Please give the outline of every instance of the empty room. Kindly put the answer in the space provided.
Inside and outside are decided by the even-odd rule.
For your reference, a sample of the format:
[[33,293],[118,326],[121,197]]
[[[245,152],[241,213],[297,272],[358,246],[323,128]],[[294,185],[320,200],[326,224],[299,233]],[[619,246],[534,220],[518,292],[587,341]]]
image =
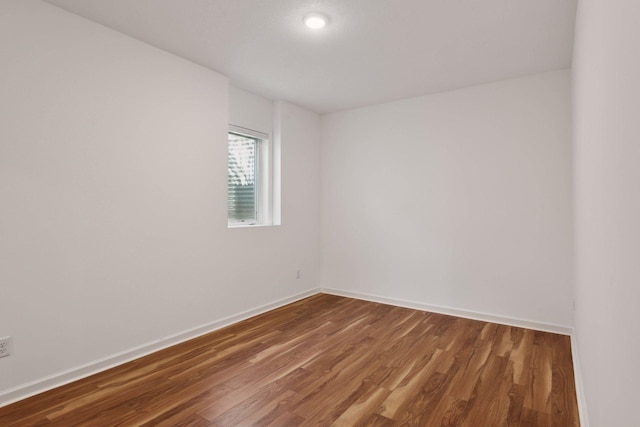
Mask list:
[[640,427],[640,392],[640,59],[640,2],[625,0],[0,0],[0,426],[540,426]]

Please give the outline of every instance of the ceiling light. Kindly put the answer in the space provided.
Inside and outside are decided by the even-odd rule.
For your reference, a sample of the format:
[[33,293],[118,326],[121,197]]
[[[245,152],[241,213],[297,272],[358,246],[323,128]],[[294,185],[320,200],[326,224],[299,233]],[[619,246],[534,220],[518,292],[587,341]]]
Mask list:
[[310,13],[304,16],[303,21],[308,28],[315,29],[320,29],[326,26],[328,20],[327,16],[320,13]]

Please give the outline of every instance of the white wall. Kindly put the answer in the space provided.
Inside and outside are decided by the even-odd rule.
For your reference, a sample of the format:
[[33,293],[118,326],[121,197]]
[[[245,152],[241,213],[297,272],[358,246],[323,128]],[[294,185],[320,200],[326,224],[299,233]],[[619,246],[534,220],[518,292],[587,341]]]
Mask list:
[[[0,0],[0,205],[0,336],[13,336],[13,355],[0,359],[0,403],[74,375],[117,354],[123,354],[250,309],[295,296],[318,286],[319,240],[319,203],[318,116],[288,104],[281,103],[282,173],[289,181],[282,186],[283,226],[228,230],[226,222],[226,137],[229,119],[228,79],[220,75],[36,0]],[[294,278],[297,268],[303,270],[301,279]]]
[[574,122],[576,210],[576,289],[577,307],[575,321],[579,353],[590,421],[592,426],[639,426],[638,396],[640,347],[640,120],[640,28],[636,19],[640,16],[640,3],[622,0],[581,0],[578,4],[578,12],[573,66],[574,92]]
[[570,73],[566,70],[326,115],[322,122],[322,287],[565,326],[572,325],[572,280],[570,102]]
[[272,135],[273,131],[274,113],[274,101],[241,89],[234,86],[229,86],[229,108],[230,124]]

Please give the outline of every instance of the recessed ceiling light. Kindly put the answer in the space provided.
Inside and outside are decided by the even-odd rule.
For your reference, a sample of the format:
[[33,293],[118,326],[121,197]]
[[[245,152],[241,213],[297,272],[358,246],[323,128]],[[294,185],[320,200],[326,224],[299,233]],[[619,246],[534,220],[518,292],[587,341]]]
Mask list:
[[310,13],[305,15],[303,19],[304,24],[308,27],[312,29],[320,29],[326,26],[328,20],[327,16],[320,13]]

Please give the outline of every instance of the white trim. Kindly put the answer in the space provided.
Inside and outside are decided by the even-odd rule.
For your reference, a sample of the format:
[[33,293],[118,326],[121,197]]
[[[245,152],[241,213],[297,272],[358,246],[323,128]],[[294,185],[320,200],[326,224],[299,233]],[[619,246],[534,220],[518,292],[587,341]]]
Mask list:
[[443,306],[433,305],[386,297],[370,294],[340,290],[328,288],[321,288],[321,292],[334,295],[348,297],[375,302],[426,311],[459,317],[525,328],[530,329],[567,335],[571,335],[573,331],[571,327],[521,319],[492,314],[459,309]]
[[578,349],[577,338],[574,331],[571,335],[572,358],[575,381],[576,395],[580,420],[580,427],[589,427],[589,421],[585,395],[584,390],[582,376],[582,372],[579,359],[579,353]]
[[122,352],[61,372],[15,387],[0,393],[0,408],[15,402],[52,389],[95,374],[169,347],[203,335],[249,318],[294,302],[319,293],[321,289],[315,288],[304,292],[250,309],[182,332],[168,336]]
[[229,132],[230,132],[255,138],[265,140],[269,140],[271,136],[267,133],[231,124],[229,126]]

